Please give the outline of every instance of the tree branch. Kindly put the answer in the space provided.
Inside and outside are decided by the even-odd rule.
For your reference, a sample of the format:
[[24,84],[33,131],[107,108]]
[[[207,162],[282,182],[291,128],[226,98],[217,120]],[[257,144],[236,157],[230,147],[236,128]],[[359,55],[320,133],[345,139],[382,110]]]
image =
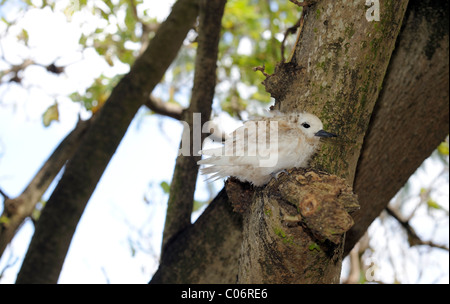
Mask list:
[[3,196],[4,200],[8,200],[9,198],[9,197],[0,187],[0,195]]
[[173,118],[177,120],[182,120],[183,114],[184,109],[179,105],[175,103],[173,103],[165,102],[160,99],[153,96],[150,96],[147,100],[145,104],[149,109],[155,113]]
[[[202,135],[201,143],[204,137],[203,133],[195,127],[193,115],[197,113],[201,114],[200,128],[210,117],[216,82],[216,64],[218,56],[218,46],[220,38],[221,22],[226,2],[226,0],[202,0],[199,19],[199,27],[198,46],[195,64],[195,70],[191,101],[189,109],[184,114],[183,118],[187,123],[182,134],[189,134],[190,142],[189,150],[192,156],[181,155],[177,157],[176,164],[171,184],[163,236],[162,250],[164,255],[164,248],[170,239],[191,224],[191,215],[193,207],[193,201],[198,172],[198,168],[197,161],[201,158],[195,150],[199,150],[202,147],[195,147],[194,137],[197,136],[199,131]],[[187,144],[185,141],[179,146]]]
[[179,233],[167,244],[165,252],[161,257],[159,268],[149,283],[156,284],[167,283],[171,284],[184,283],[226,283],[231,284],[236,283],[238,268],[239,249],[242,241],[242,219],[241,215],[233,211],[227,196],[224,188],[209,205],[196,222]]
[[169,16],[161,25],[145,52],[136,60],[129,73],[123,77],[111,93],[72,159],[68,163],[61,179],[47,203],[41,215],[17,279],[17,283],[56,283],[74,232],[89,199],[105,169],[137,111],[147,100],[154,87],[159,83],[165,72],[176,56],[188,32],[192,27],[198,14],[198,0],[180,0],[175,3]]
[[385,209],[387,213],[391,216],[404,228],[407,233],[410,246],[424,245],[449,251],[449,248],[446,246],[433,243],[435,242],[429,241],[424,241],[417,235],[415,231],[409,223],[409,221],[404,219],[399,213],[389,206],[388,205]]
[[[412,174],[448,135],[449,123],[449,60],[448,1],[410,1],[407,15],[388,69],[380,95],[374,110],[358,164],[354,188],[359,197],[361,209],[353,214],[355,225],[346,235],[345,254],[349,252],[374,220],[386,207],[391,199],[404,185]],[[432,44],[430,38],[435,37]]]

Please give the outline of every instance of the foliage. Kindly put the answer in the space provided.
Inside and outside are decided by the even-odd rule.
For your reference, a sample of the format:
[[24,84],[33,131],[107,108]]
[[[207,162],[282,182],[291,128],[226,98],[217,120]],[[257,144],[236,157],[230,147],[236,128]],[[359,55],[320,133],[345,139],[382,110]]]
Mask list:
[[[246,110],[249,104],[266,104],[272,100],[261,84],[263,75],[252,68],[264,66],[267,73],[273,73],[275,65],[281,58],[281,43],[288,28],[294,25],[300,15],[299,8],[286,1],[230,0],[227,4],[223,25],[223,38],[220,44],[220,59],[218,65],[218,90],[217,94],[222,109],[233,116],[240,116],[240,113]],[[119,61],[130,66],[149,41],[158,27],[158,21],[149,15],[152,10],[139,8],[144,4],[142,0],[131,1],[127,0],[109,1],[44,1],[39,5],[34,5],[35,1],[26,0],[22,8],[22,15],[32,8],[42,9],[46,7],[56,12],[63,12],[70,23],[82,13],[90,15],[98,24],[94,30],[83,30],[79,40],[80,52],[88,48],[93,48],[111,67]],[[177,93],[189,87],[193,74],[195,51],[195,32],[186,40],[186,46],[180,53],[170,71],[161,84],[165,91],[163,93],[167,101],[185,103],[177,100]],[[75,92],[69,96],[74,101],[81,102],[88,111],[96,111],[104,102],[120,76],[108,77],[102,75],[83,93]],[[17,38],[26,47],[30,34],[23,28]],[[17,20],[9,21],[2,17],[2,22],[8,27],[13,26]],[[8,81],[21,82],[14,74]],[[54,69],[46,69],[51,73],[56,73]],[[65,70],[60,67],[59,74]]]

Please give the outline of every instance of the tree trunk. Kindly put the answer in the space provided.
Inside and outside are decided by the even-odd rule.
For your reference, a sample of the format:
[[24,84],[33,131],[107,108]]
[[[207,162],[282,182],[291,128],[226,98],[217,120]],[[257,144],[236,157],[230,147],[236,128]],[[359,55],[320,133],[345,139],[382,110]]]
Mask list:
[[342,257],[342,242],[346,231],[353,225],[353,221],[349,213],[358,208],[357,198],[344,180],[336,176],[312,170],[290,170],[288,174],[283,174],[280,178],[273,180],[261,191],[257,191],[250,209],[244,213],[244,223],[243,240],[239,265],[238,283],[295,283],[299,284],[314,283],[339,283]]
[[[266,90],[276,99],[275,108],[283,112],[302,111],[313,113],[322,119],[326,130],[339,134],[340,144],[325,145],[311,164],[336,176],[326,178],[319,175],[318,180],[308,178],[306,174],[291,178],[282,186],[270,183],[261,193],[257,189],[249,213],[245,215],[239,274],[239,283],[339,283],[345,232],[354,224],[343,206],[347,204],[354,205],[350,189],[343,192],[344,186],[335,188],[334,184],[338,177],[346,181],[347,187],[353,185],[356,167],[366,130],[381,87],[407,5],[407,1],[380,1],[380,21],[370,22],[366,19],[367,8],[362,1],[348,1],[344,3],[331,0],[322,0],[304,9],[304,23],[292,61],[278,64],[274,74],[265,79]],[[285,218],[295,218],[294,224]]]
[[[370,127],[366,136],[354,186],[362,206],[359,212],[370,216],[355,217],[355,224],[346,237],[346,253],[350,250],[359,239],[357,232],[364,232],[379,213],[415,170],[447,135],[449,126],[448,111],[448,1],[427,1],[411,0],[408,5],[408,9],[403,27],[383,85],[384,87],[371,120],[372,126],[378,120],[379,128]],[[213,203],[192,227],[188,229],[191,233],[197,229],[197,224],[201,222],[202,235],[187,233],[179,240],[174,238],[170,251],[184,252],[177,257],[189,256],[209,241],[201,239],[209,233],[203,230],[214,230],[214,234],[220,236],[223,242],[228,241],[229,246],[219,251],[222,260],[235,255],[236,250],[241,244],[239,237],[243,233],[238,225],[228,226],[228,217],[218,217],[210,218],[208,214],[214,214],[219,205]],[[235,283],[237,273],[226,277],[210,274],[216,269],[212,263],[204,262],[199,265],[208,276],[210,283]],[[166,279],[158,282],[165,283],[175,282],[194,283],[202,281],[202,277],[198,277],[194,280],[179,281],[171,280],[171,274],[182,271],[176,267],[168,267],[162,259],[160,268],[164,268]],[[177,265],[183,264],[190,269],[197,269],[196,260],[177,260]],[[387,90],[388,82],[404,83],[400,90]],[[390,107],[380,115],[377,108],[400,104],[401,106]],[[401,102],[404,97],[398,97],[411,91],[407,102]],[[380,157],[384,159],[382,163],[384,169],[374,170],[380,166]],[[421,65],[414,68],[419,58],[423,58]],[[228,266],[235,269],[236,261]],[[386,130],[394,130],[386,136]],[[230,204],[229,200],[224,200],[223,204]],[[192,247],[186,244],[201,244]],[[208,257],[204,257],[209,261],[216,261]],[[398,136],[402,136],[405,140],[399,140]],[[336,130],[327,127],[331,132]],[[394,128],[398,123],[402,126]],[[216,228],[224,227],[223,231]],[[372,208],[379,210],[373,212]]]

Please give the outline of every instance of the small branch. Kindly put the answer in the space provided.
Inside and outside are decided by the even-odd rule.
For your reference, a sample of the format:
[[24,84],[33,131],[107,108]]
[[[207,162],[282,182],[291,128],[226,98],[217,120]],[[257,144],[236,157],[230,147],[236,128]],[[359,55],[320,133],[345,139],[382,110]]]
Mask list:
[[[306,12],[307,11],[303,10],[302,14],[298,22],[299,26],[298,24],[299,30],[298,28],[296,40],[294,44],[294,46],[287,61],[288,62],[290,62],[292,59],[295,53],[295,50],[299,41],[303,29],[304,21],[304,17]],[[283,44],[282,45],[283,47]]]
[[306,1],[301,2],[296,0],[288,0],[291,2],[296,5],[300,7],[305,7],[310,6],[316,3],[317,1],[312,0],[310,1],[304,2]]
[[129,0],[129,3],[132,10],[133,15],[137,22],[142,23],[142,22],[138,15],[137,11],[136,2],[133,0]]
[[2,79],[1,78],[6,75],[11,73],[14,75],[10,78],[9,82],[14,82],[21,83],[21,77],[19,77],[19,72],[23,71],[27,68],[32,65],[39,66],[44,68],[49,72],[57,75],[63,73],[65,70],[65,66],[58,66],[54,63],[56,60],[52,63],[48,65],[44,65],[36,62],[31,59],[26,59],[21,63],[16,65],[9,63],[4,57],[1,59],[8,63],[11,67],[8,69],[1,71],[0,72],[0,84],[2,83]]
[[281,44],[281,50],[282,62],[285,62],[285,57],[284,59],[285,42],[289,34],[294,34],[297,29],[298,29],[295,43],[287,61],[286,62],[290,62],[291,61],[293,57],[302,32],[303,30],[304,20],[304,16],[306,15],[308,7],[316,3],[316,1],[300,2],[296,0],[288,0],[298,6],[302,7],[303,9],[302,13],[300,18],[295,25],[287,29],[285,33],[284,38]]
[[401,215],[400,215],[392,208],[388,206],[385,209],[389,215],[396,219],[401,226],[406,230],[408,237],[408,241],[410,245],[411,246],[424,245],[449,251],[449,248],[443,245],[435,244],[434,242],[430,241],[423,241],[416,233],[409,223],[409,220],[404,220]]
[[361,270],[360,258],[359,254],[359,250],[356,245],[350,252],[349,254],[350,260],[350,269],[349,274],[345,281],[344,280],[344,284],[356,284],[359,282]]
[[[270,76],[269,74],[265,72],[265,65],[261,66],[255,67],[254,66],[253,71],[260,71],[265,77],[269,77]],[[283,45],[282,48],[283,50]],[[284,57],[283,60],[284,62]]]
[[285,44],[288,36],[295,33],[299,27],[300,26],[300,22],[303,17],[303,13],[301,17],[296,23],[296,24],[288,28],[285,32],[283,40],[281,44],[281,56],[282,62],[285,62],[285,58],[284,54],[285,50]]
[[170,117],[171,117],[177,120],[181,120],[182,118],[182,114],[184,110],[182,107],[177,104],[174,103],[164,102],[160,99],[153,96],[150,96],[148,100],[146,101],[145,105],[151,110],[157,114],[164,115]]
[[9,200],[10,199],[8,195],[0,188],[0,195],[4,197],[4,200]]

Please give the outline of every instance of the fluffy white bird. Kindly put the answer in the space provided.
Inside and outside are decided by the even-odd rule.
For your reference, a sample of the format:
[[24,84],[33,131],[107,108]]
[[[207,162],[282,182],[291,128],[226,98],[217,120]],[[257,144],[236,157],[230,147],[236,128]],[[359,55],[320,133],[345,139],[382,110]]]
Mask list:
[[203,174],[213,174],[209,179],[216,179],[229,176],[233,176],[242,181],[247,181],[256,186],[262,186],[268,183],[273,176],[281,171],[295,167],[304,168],[308,166],[308,162],[319,146],[320,138],[334,137],[338,135],[324,131],[322,122],[317,116],[307,113],[276,113],[269,117],[258,118],[247,121],[243,126],[237,129],[226,138],[223,147],[203,150],[199,153],[211,157],[198,161],[198,165],[211,165],[201,169]]

